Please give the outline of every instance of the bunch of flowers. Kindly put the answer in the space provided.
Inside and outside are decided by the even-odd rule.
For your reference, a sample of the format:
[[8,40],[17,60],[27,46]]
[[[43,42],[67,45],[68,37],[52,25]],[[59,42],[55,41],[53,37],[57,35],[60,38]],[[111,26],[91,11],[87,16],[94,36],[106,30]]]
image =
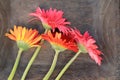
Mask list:
[[74,52],[75,54],[70,60],[64,67],[58,75],[55,80],[59,80],[72,63],[73,63],[80,53],[88,53],[93,60],[99,65],[101,65],[101,59],[102,61],[101,55],[102,53],[99,49],[98,51],[98,46],[94,43],[96,43],[95,39],[93,39],[93,37],[89,35],[88,31],[87,31],[83,34],[81,34],[79,30],[75,28],[74,29],[70,27],[70,22],[67,22],[65,18],[63,18],[63,11],[55,9],[50,8],[49,10],[45,10],[38,7],[35,12],[29,14],[34,17],[33,18],[32,20],[37,20],[41,22],[45,31],[43,34],[39,34],[39,32],[35,29],[27,29],[26,27],[18,26],[14,26],[14,30],[10,29],[10,32],[4,35],[11,39],[15,41],[16,41],[17,45],[19,49],[17,58],[16,59],[15,63],[11,72],[8,78],[8,80],[13,80],[15,73],[19,64],[19,62],[22,52],[28,50],[28,49],[33,47],[37,47],[37,48],[33,55],[28,63],[28,64],[21,78],[21,80],[25,80],[25,79],[30,68],[35,59],[39,52],[43,43],[45,40],[49,42],[51,45],[51,46],[55,52],[55,56],[54,56],[52,64],[49,70],[43,79],[44,80],[49,80],[49,79],[53,72],[55,68],[59,54],[66,50],[70,50]]

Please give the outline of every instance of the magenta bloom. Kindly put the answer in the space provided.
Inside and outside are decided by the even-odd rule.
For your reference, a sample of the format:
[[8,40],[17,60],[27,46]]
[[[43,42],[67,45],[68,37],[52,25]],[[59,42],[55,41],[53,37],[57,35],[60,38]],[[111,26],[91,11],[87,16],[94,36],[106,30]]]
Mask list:
[[36,17],[33,19],[37,19],[41,21],[45,29],[53,29],[53,31],[56,27],[57,28],[64,33],[65,32],[67,32],[69,30],[68,27],[65,26],[71,23],[70,22],[66,22],[66,20],[67,19],[63,18],[63,11],[55,9],[50,8],[49,10],[40,9],[39,6],[34,13],[30,13],[30,15]]
[[73,34],[75,35],[75,39],[78,45],[80,50],[84,53],[89,53],[90,57],[94,60],[95,60],[95,62],[99,65],[101,65],[101,61],[102,59],[100,55],[103,53],[99,50],[98,51],[98,47],[95,43],[97,42],[92,38],[93,37],[89,35],[88,31],[86,31],[83,35],[78,31],[80,30],[74,29],[76,30],[71,29]]

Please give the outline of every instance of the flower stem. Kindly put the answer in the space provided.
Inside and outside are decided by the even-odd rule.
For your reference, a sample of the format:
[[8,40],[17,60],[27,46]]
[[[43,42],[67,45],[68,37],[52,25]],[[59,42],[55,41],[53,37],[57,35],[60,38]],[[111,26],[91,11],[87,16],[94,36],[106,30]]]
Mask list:
[[41,48],[41,46],[37,47],[37,48],[35,52],[29,62],[22,76],[21,80],[25,80],[27,74],[31,66],[38,54]]
[[23,49],[19,49],[17,57],[12,70],[8,78],[8,80],[13,80],[13,78],[17,69],[20,59],[21,55],[23,51]]
[[44,80],[48,80],[51,75],[53,72],[55,68],[56,64],[58,58],[59,52],[58,50],[55,50],[55,55],[51,66],[49,70],[43,79]]
[[69,67],[75,60],[77,57],[81,52],[80,49],[72,58],[65,66],[58,75],[55,80],[60,80],[60,79],[65,72]]
[[[41,48],[41,46],[37,47],[37,48],[29,62],[21,78],[21,80],[25,80],[26,77],[28,72],[29,71],[31,66],[32,66],[32,64],[36,58]],[[42,45],[44,41],[44,40],[42,38],[41,43]],[[48,30],[46,29],[44,33],[47,33]]]

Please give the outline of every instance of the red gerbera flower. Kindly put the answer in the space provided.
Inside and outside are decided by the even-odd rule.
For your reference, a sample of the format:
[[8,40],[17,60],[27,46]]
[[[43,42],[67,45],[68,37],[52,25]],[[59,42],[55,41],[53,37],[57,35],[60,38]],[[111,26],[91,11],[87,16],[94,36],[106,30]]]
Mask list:
[[101,65],[101,61],[103,59],[99,56],[103,53],[99,50],[98,51],[98,47],[95,43],[97,42],[92,38],[93,37],[89,35],[88,31],[83,34],[85,35],[83,35],[78,31],[80,30],[75,29],[77,30],[72,30],[72,31],[75,35],[75,39],[78,44],[80,50],[84,53],[89,53],[90,57],[94,60],[95,60],[95,62],[99,65]]
[[45,29],[53,29],[53,31],[56,27],[57,28],[61,31],[63,32],[67,32],[68,31],[68,27],[65,26],[68,24],[70,24],[70,22],[66,22],[66,20],[67,19],[63,18],[63,11],[59,10],[58,12],[56,9],[49,8],[51,9],[45,11],[44,9],[40,9],[39,6],[34,13],[30,13],[30,15],[36,17],[32,20],[37,19],[41,20],[42,23]]
[[44,39],[50,42],[53,48],[54,49],[59,51],[63,51],[67,49],[72,50],[75,52],[79,51],[78,50],[77,46],[75,42],[71,36],[71,40],[69,36],[61,33],[48,31],[48,33],[47,34],[43,34],[42,37]]

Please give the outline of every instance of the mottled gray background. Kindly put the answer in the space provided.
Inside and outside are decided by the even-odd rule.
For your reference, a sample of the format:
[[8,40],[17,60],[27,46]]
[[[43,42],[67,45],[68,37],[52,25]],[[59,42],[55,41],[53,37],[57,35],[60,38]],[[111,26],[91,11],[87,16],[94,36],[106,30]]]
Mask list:
[[[50,7],[65,11],[64,12],[64,17],[68,19],[67,20],[71,22],[73,27],[77,27],[82,33],[86,31],[89,31],[92,36],[96,39],[101,51],[104,53],[103,58],[102,64],[103,65],[99,66],[92,60],[91,59],[88,54],[81,54],[65,73],[61,80],[120,80],[120,30],[119,21],[120,17],[119,12],[120,5],[119,4],[119,0],[0,0],[0,80],[7,80],[7,78],[11,70],[15,60],[17,53],[18,49],[15,43],[4,36],[5,32],[9,31],[10,28],[13,28],[13,25],[20,25],[25,26],[30,28],[30,27],[38,29],[40,33],[44,32],[44,30],[41,25],[41,23],[37,21],[31,22],[29,22],[30,18],[28,14],[34,11],[39,6],[45,9],[49,9]],[[53,58],[54,52],[51,48],[50,44],[46,42],[42,48],[39,54],[31,68],[28,75],[27,76],[26,80],[42,80],[42,79],[47,72],[51,64]],[[28,51],[24,52],[21,59],[20,64],[16,73],[14,80],[20,80],[20,79],[25,68],[35,49],[36,48],[33,48]],[[61,53],[58,60],[56,69],[50,79],[50,80],[54,80],[57,75],[66,63],[74,54],[72,51],[66,51],[62,53]]]

